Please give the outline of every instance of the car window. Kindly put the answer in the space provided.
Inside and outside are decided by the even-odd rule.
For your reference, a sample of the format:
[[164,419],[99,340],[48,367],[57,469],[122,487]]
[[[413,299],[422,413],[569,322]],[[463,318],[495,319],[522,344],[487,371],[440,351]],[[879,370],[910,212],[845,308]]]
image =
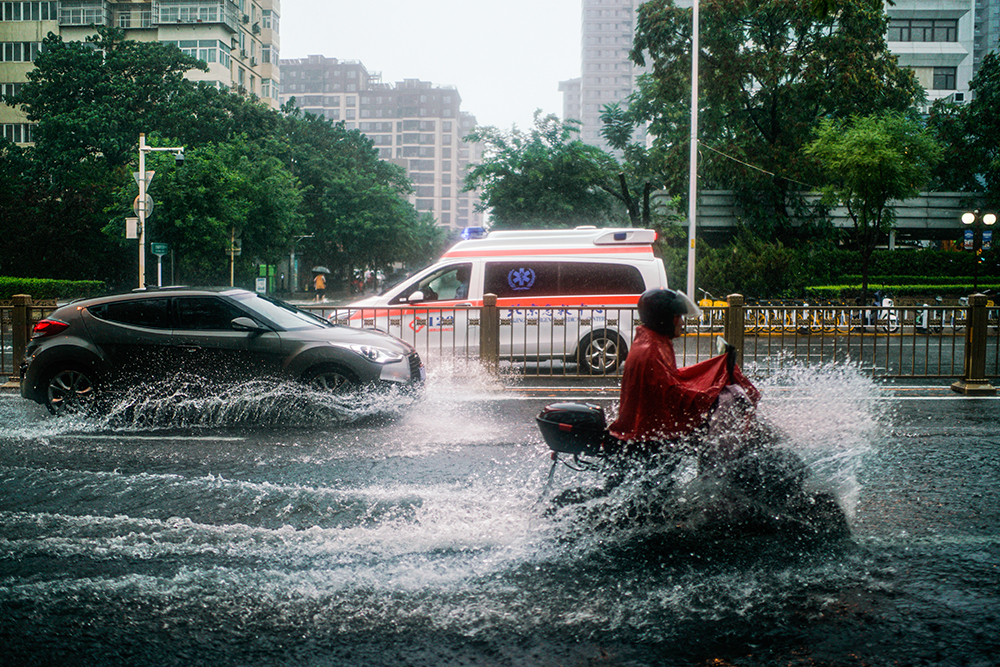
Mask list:
[[185,330],[209,330],[232,331],[232,319],[247,315],[235,306],[217,297],[207,296],[176,297],[178,320],[178,328]]
[[472,263],[462,263],[441,268],[422,278],[394,298],[390,303],[401,303],[412,294],[417,291],[421,291],[424,296],[422,302],[448,300],[467,299],[469,294]]
[[307,311],[295,307],[280,300],[252,293],[234,296],[242,305],[283,330],[290,331],[314,328],[327,328],[332,326],[329,322]]
[[640,270],[632,265],[590,262],[563,262],[520,260],[519,261],[487,262],[485,270],[484,293],[492,293],[502,298],[517,297],[631,294],[640,294],[646,289]]
[[89,307],[87,310],[95,317],[102,320],[142,327],[160,329],[172,329],[172,322],[169,297],[161,298],[137,299],[114,302]]

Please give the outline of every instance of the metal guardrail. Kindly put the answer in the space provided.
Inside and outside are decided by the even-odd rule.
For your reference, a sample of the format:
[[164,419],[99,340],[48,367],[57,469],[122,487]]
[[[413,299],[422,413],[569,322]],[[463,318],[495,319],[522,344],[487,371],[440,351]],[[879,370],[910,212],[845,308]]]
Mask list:
[[[714,354],[714,338],[721,334],[740,348],[743,365],[764,373],[789,363],[855,363],[878,378],[956,378],[985,381],[987,377],[1000,377],[1000,310],[981,296],[970,298],[970,306],[903,306],[887,308],[818,304],[793,306],[773,304],[743,305],[740,295],[731,295],[726,306],[706,309],[699,320],[688,320],[688,334],[674,342],[679,364],[692,364]],[[527,376],[618,376],[639,320],[633,308],[504,309],[488,303],[482,308],[438,308],[431,305],[352,309],[308,306],[349,325],[380,329],[410,342],[426,357],[447,356],[483,360],[502,371],[508,369]],[[480,343],[485,323],[493,323],[498,342]],[[969,327],[970,313],[982,311],[983,325]],[[595,340],[601,349],[587,348]]]
[[[854,363],[878,378],[957,378],[956,390],[974,393],[980,385],[989,391],[989,378],[1000,378],[1000,309],[981,294],[969,297],[969,306],[895,306],[891,308],[814,304],[808,305],[744,304],[741,295],[730,295],[724,307],[705,309],[702,318],[688,321],[688,334],[674,342],[679,365],[689,365],[715,354],[714,338],[720,334],[740,349],[741,364],[762,374],[791,363]],[[488,294],[483,307],[400,306],[371,308],[350,308],[306,305],[302,307],[350,326],[383,330],[413,344],[426,360],[455,359],[477,362],[496,372],[538,377],[619,377],[639,320],[634,308],[498,308],[495,297]],[[0,303],[0,374],[17,380],[18,366],[34,324],[56,306],[50,302],[33,302],[29,296],[17,294],[11,302]]]

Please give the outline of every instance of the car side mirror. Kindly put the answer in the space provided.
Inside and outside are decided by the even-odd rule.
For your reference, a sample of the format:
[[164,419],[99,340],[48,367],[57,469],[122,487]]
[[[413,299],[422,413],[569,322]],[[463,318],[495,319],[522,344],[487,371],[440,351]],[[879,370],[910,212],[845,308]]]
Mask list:
[[413,303],[420,302],[425,300],[425,296],[422,290],[417,290],[410,294],[405,300],[409,303]]
[[258,333],[263,333],[266,329],[250,317],[242,316],[233,319],[231,325],[234,330]]

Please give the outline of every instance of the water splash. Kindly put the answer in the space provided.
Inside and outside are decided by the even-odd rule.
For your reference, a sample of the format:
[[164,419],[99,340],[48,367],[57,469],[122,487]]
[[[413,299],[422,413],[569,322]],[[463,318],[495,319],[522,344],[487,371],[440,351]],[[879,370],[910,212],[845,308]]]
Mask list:
[[563,536],[578,542],[582,555],[609,548],[691,548],[693,544],[718,549],[720,542],[752,535],[779,534],[798,539],[840,535],[854,515],[860,492],[858,474],[869,451],[886,433],[888,418],[879,385],[855,367],[842,365],[809,366],[790,364],[756,383],[764,394],[757,411],[763,427],[757,437],[767,445],[720,471],[706,474],[705,464],[693,453],[671,453],[652,458],[643,465],[621,469],[612,464],[605,466],[603,484],[579,487],[577,478],[555,490],[549,510]]

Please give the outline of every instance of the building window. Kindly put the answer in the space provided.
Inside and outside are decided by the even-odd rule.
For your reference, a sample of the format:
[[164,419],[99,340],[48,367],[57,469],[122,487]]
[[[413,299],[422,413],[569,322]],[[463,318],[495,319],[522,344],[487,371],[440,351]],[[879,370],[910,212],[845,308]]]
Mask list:
[[33,62],[37,56],[41,51],[41,42],[2,42],[0,45],[0,62]]
[[278,30],[278,24],[279,16],[271,10],[263,10],[261,23],[263,28]]
[[16,143],[31,143],[33,140],[32,136],[33,130],[33,124],[21,123],[16,123],[12,124],[3,124],[3,137],[9,141]]
[[887,41],[912,42],[957,42],[958,19],[890,19],[887,34]]
[[933,73],[933,84],[932,88],[935,90],[952,90],[956,89],[956,67],[935,67]]
[[0,7],[0,21],[34,21],[57,20],[58,2],[1,2]]

